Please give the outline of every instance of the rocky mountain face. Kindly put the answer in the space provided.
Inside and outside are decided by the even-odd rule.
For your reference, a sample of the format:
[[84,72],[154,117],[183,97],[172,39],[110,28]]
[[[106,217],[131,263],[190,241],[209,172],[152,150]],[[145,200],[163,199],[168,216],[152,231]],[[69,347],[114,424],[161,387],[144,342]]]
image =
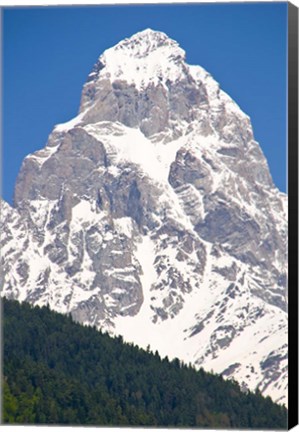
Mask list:
[[14,208],[2,201],[1,222],[2,296],[41,305],[49,304],[56,311],[70,313],[79,322],[123,335],[124,339],[167,355],[237,380],[244,390],[258,388],[278,402],[287,404],[287,217],[286,213],[287,199],[273,184],[265,157],[254,138],[250,120],[203,68],[186,64],[184,51],[163,33],[145,30],[105,51],[96,63],[83,88],[80,111],[76,118],[67,123],[55,126],[44,148],[25,157],[15,187]]

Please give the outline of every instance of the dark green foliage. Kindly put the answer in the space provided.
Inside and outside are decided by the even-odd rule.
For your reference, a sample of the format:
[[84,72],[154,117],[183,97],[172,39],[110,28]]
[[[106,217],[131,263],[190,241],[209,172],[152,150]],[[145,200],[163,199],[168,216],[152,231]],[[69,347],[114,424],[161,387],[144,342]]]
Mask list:
[[287,412],[284,407],[274,404],[270,398],[264,398],[258,393],[242,394],[237,383],[224,381],[221,377],[181,364],[177,359],[170,361],[166,358],[161,360],[158,353],[153,354],[146,350],[124,343],[121,337],[113,338],[90,327],[85,327],[73,322],[71,318],[54,312],[45,307],[40,308],[3,299],[3,337],[4,341],[3,360],[3,423],[35,424],[114,425],[181,427],[285,429],[287,422]]

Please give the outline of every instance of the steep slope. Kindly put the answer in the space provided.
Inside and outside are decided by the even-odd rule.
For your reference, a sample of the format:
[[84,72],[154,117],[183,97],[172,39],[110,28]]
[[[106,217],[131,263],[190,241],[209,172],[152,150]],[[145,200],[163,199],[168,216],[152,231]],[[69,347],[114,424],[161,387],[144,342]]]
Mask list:
[[237,384],[226,382],[220,377],[182,365],[177,359],[171,362],[167,359],[161,360],[158,354],[154,354],[134,346],[123,343],[122,338],[112,338],[91,328],[87,328],[73,322],[70,318],[54,312],[45,307],[39,308],[28,304],[5,300],[3,305],[4,317],[3,323],[4,389],[3,423],[42,424],[120,425],[139,426],[169,426],[186,427],[286,429],[287,409],[273,403],[270,398],[264,398],[258,393],[243,394]]
[[[100,57],[83,88],[80,111],[76,118],[65,124],[55,126],[45,148],[25,158],[15,187],[15,210],[5,204],[4,221],[6,234],[3,239],[5,269],[3,295],[41,305],[49,304],[56,311],[70,314],[81,323],[91,324],[145,347],[149,344],[163,355],[179,358],[238,380],[244,389],[259,389],[277,401],[286,403],[287,367],[286,244],[287,240],[286,197],[274,187],[264,155],[254,138],[250,120],[202,67],[187,65],[184,51],[163,33],[145,30],[109,49]],[[15,243],[18,235],[28,239],[21,247]],[[8,256],[4,250],[20,250]]]

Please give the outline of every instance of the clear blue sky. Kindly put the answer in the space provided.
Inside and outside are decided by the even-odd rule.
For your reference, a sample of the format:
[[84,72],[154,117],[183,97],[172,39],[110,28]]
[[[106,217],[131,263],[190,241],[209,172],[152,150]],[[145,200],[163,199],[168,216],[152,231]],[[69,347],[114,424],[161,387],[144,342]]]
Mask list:
[[188,64],[199,64],[209,71],[222,87],[251,118],[256,139],[260,144],[268,160],[274,181],[280,190],[286,191],[286,87],[287,3],[271,3],[266,3],[163,5],[72,7],[5,8],[3,16],[3,198],[12,203],[14,185],[22,160],[27,154],[43,147],[54,125],[69,120],[77,114],[82,86],[93,65],[101,53],[124,38],[149,27],[164,32],[177,41],[186,52]]

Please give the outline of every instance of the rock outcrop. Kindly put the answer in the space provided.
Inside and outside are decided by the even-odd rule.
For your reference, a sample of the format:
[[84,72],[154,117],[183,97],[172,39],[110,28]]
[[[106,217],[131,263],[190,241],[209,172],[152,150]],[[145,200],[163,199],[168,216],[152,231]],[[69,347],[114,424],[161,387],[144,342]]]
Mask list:
[[278,402],[286,403],[287,371],[287,241],[286,196],[273,185],[266,159],[254,137],[250,120],[204,69],[186,64],[184,51],[163,33],[145,30],[109,49],[100,57],[83,88],[80,112],[76,118],[67,123],[55,126],[45,148],[27,156],[22,165],[15,188],[14,208],[2,202],[2,295],[40,305],[49,304],[52,309],[71,314],[77,321],[119,334],[129,341],[159,350],[161,354],[183,360],[238,380],[245,390],[258,388]]

